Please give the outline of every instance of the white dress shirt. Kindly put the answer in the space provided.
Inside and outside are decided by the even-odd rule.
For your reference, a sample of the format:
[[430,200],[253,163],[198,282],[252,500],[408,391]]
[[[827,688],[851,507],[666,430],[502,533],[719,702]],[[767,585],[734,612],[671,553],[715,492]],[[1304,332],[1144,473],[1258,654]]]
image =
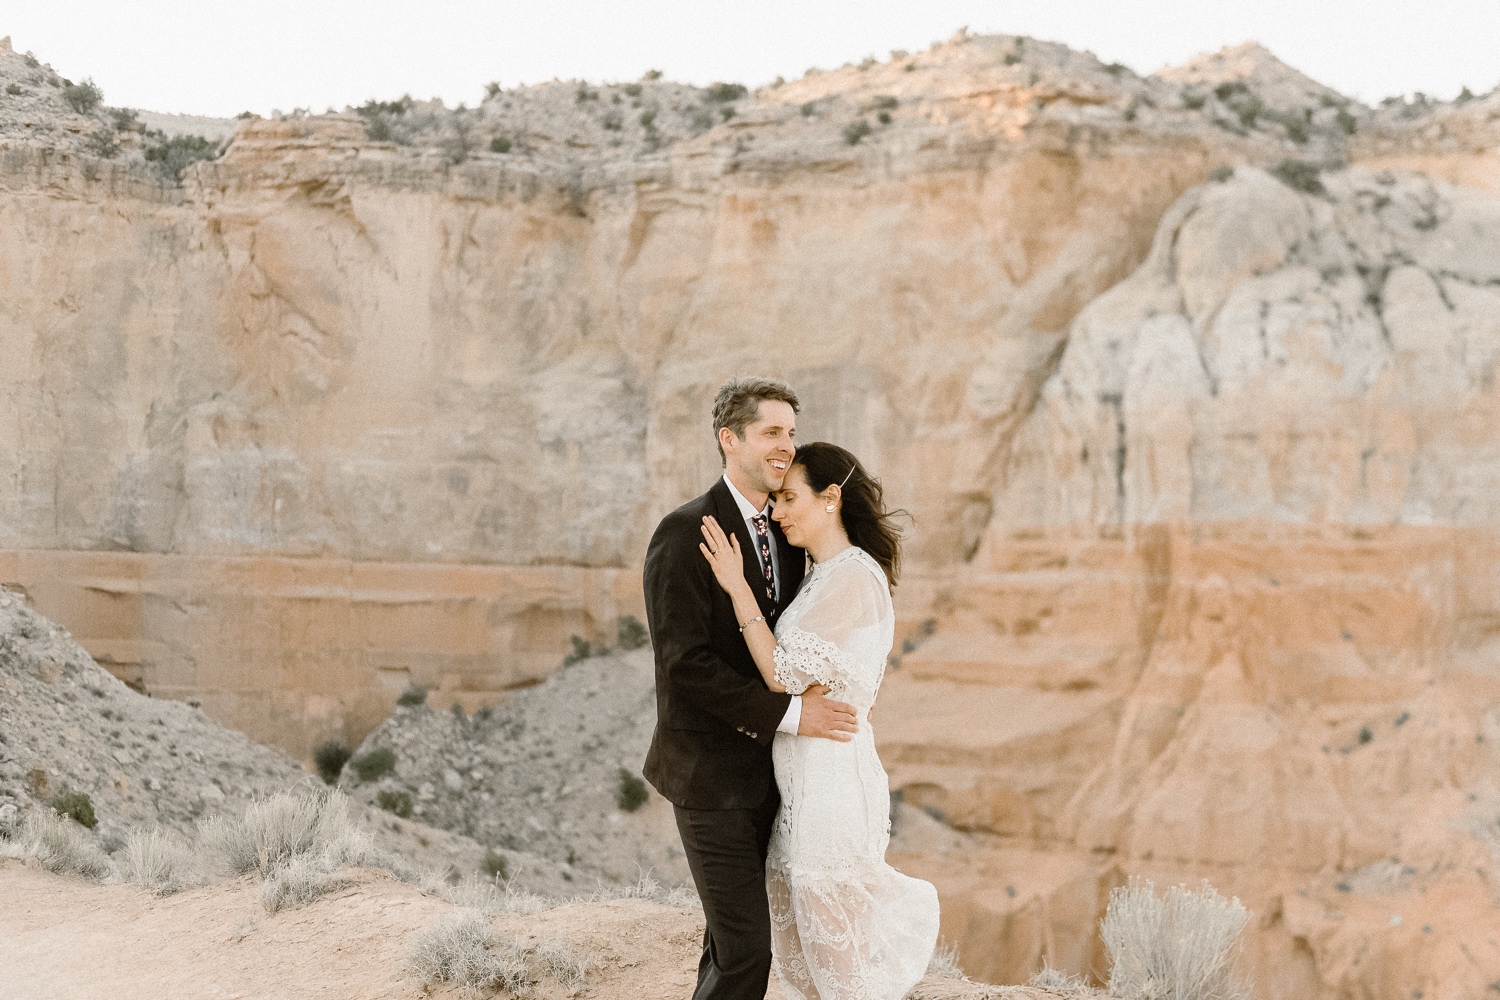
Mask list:
[[[758,516],[765,516],[769,522],[771,507],[769,497],[761,510],[756,510],[725,474],[723,478],[744,520],[751,540],[758,538],[758,532],[752,519]],[[796,735],[799,727],[802,704],[800,696],[794,696],[791,700],[786,713],[777,728],[778,732]],[[768,539],[771,558],[774,591],[779,600],[781,584],[777,564],[777,545],[774,533],[768,531]],[[758,563],[760,559],[759,545],[755,544],[754,548]]]

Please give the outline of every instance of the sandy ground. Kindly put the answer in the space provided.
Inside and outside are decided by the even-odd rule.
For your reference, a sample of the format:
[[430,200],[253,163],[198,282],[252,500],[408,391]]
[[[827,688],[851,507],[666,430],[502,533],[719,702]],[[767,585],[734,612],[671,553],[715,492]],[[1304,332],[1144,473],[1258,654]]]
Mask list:
[[[356,870],[351,885],[306,907],[267,916],[260,905],[255,878],[247,877],[158,899],[136,884],[99,885],[58,876],[14,860],[0,863],[0,995],[7,1000],[67,1000],[98,995],[113,1000],[252,1000],[401,998],[457,996],[450,988],[427,993],[402,977],[402,964],[416,937],[458,909],[378,871]],[[554,983],[543,982],[535,996],[542,998],[582,997],[612,1000],[689,997],[702,934],[701,911],[636,900],[569,904],[534,915],[489,917],[493,931],[526,944],[549,943],[589,958],[589,984],[573,995]],[[917,998],[1008,997],[1017,1000],[1053,995],[1026,989],[995,989],[929,978],[912,995]],[[784,1000],[774,980],[767,1000]]]

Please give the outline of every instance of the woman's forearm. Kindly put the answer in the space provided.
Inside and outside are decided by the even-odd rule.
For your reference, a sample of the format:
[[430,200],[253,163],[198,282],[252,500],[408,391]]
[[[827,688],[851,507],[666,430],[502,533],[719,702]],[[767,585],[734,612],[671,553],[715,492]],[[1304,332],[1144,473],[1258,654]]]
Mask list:
[[[785,687],[776,680],[774,655],[777,643],[773,632],[764,618],[752,592],[747,588],[732,595],[733,605],[739,624],[752,623],[743,627],[742,633],[756,665],[769,689],[779,693],[785,691]],[[758,617],[762,620],[751,622]]]

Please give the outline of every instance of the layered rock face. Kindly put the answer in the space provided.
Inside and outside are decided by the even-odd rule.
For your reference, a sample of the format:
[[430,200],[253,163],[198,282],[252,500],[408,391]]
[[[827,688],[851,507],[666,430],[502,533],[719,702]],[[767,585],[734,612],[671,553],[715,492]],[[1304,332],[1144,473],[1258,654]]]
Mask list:
[[[1480,995],[1500,968],[1493,928],[1500,686],[1496,662],[1496,365],[1500,358],[1500,200],[1419,176],[1346,169],[1297,190],[1252,167],[1187,193],[1164,217],[1147,261],[1075,320],[1059,364],[1006,457],[993,521],[965,575],[942,587],[934,634],[906,655],[886,691],[892,717],[883,733],[895,785],[956,824],[1032,845],[1053,917],[1031,921],[1067,937],[1100,889],[1127,872],[1210,878],[1243,894],[1262,915],[1252,952],[1259,985],[1270,995]],[[990,973],[1060,948],[1022,933],[1024,920]],[[994,906],[994,876],[972,885],[967,906],[1019,920],[1025,901]]]
[[903,633],[876,725],[896,790],[966,834],[960,850],[914,852],[901,863],[940,884],[948,936],[973,975],[1015,982],[1042,964],[1102,972],[1094,928],[1109,887],[1129,874],[1210,879],[1257,910],[1247,968],[1265,997],[1476,996],[1500,977],[1490,926],[1495,815],[1497,561],[1493,368],[1500,345],[1500,212],[1490,160],[1499,97],[1439,109],[1362,109],[1249,47],[1145,79],[1057,46],[1010,38],[960,38],[932,50],[722,99],[664,85],[500,93],[467,117],[430,115],[401,134],[398,112],[242,123],[223,157],[187,169],[181,187],[76,147],[0,136],[0,382],[0,582],[20,586],[120,675],[159,695],[195,695],[217,716],[301,755],[327,736],[362,737],[412,679],[470,707],[547,674],[573,634],[609,642],[619,615],[638,610],[639,560],[656,520],[719,473],[706,415],[716,385],[738,371],[779,373],[805,396],[798,437],[832,439],[860,453],[915,520],[898,606]]

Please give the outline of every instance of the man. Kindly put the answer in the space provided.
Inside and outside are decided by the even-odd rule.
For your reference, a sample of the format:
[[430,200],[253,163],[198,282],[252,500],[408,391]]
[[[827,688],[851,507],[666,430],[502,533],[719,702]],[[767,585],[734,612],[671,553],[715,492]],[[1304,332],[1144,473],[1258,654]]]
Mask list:
[[763,616],[771,626],[794,597],[806,569],[803,550],[790,546],[770,515],[770,494],[779,489],[793,458],[797,397],[785,383],[765,378],[738,378],[719,388],[712,419],[725,473],[706,493],[663,518],[650,543],[643,568],[646,608],[656,659],[657,724],[645,765],[645,778],[673,804],[685,854],[704,908],[706,931],[694,1000],[764,1000],[772,961],[765,877],[766,854],[779,797],[772,772],[771,743],[777,731],[847,741],[857,729],[852,706],[826,699],[826,688],[815,686],[799,697],[769,691],[762,680],[742,636],[742,624],[699,549],[703,517],[711,515],[740,542],[746,577],[754,586]]

